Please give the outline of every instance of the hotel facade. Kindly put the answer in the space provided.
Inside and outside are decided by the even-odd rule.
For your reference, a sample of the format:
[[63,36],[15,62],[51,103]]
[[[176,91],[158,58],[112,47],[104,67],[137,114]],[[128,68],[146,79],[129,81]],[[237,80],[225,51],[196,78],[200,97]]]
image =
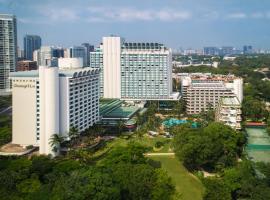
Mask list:
[[104,37],[102,42],[99,48],[95,49],[95,51],[90,53],[90,67],[95,68],[101,68],[100,79],[100,87],[101,97],[108,98],[113,98],[127,100],[176,100],[179,94],[172,92],[172,54],[171,49],[166,48],[164,45],[157,43],[132,43],[126,42],[122,37],[111,36],[113,37]]
[[236,97],[241,104],[243,97],[243,79],[232,75],[216,75],[199,73],[189,74],[183,73],[185,74],[179,74],[181,81],[181,93],[183,98],[186,102],[186,112],[189,114],[198,114],[204,111],[211,109],[216,109],[218,105],[221,98],[224,97]]
[[39,70],[11,73],[12,84],[13,88],[12,92],[13,98],[12,102],[13,110],[13,128],[12,143],[24,146],[32,145],[39,146],[40,154],[54,154],[53,150],[50,144],[50,139],[54,134],[58,134],[62,136],[68,136],[70,127],[76,127],[79,132],[83,131],[94,124],[99,120],[99,69],[83,68],[67,69],[63,68],[40,66]]

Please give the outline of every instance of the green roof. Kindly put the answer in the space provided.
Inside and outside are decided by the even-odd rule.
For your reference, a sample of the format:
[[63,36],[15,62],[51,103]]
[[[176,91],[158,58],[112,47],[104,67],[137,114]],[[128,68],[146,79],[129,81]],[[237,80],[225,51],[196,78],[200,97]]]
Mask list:
[[100,115],[104,118],[129,118],[133,116],[140,108],[136,106],[122,106],[123,101],[118,99],[101,99],[100,102]]

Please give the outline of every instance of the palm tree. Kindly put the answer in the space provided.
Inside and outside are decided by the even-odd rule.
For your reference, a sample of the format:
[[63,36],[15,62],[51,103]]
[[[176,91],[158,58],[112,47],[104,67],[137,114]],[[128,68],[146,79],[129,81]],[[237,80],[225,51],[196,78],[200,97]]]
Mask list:
[[50,144],[53,149],[54,152],[57,152],[60,148],[61,150],[61,146],[65,140],[65,137],[64,136],[60,136],[60,135],[56,133],[57,134],[53,134],[50,138],[49,144]]
[[70,139],[75,138],[79,136],[79,132],[77,128],[72,126],[72,128],[71,126],[68,134]]

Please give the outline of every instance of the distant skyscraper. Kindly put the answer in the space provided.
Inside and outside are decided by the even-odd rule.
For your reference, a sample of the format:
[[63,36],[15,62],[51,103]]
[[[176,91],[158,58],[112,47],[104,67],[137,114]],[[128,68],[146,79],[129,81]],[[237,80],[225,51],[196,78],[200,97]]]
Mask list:
[[42,46],[39,50],[35,50],[33,54],[34,56],[34,61],[37,61],[38,66],[58,66],[57,59],[57,57],[54,57],[53,54],[55,48],[54,48],[50,46]]
[[56,47],[58,48],[53,48],[53,51],[52,49],[53,52],[52,51],[53,56],[54,57],[59,58],[63,58],[64,56],[64,49],[62,48]]
[[10,71],[11,72],[15,71],[17,59],[17,31],[16,18],[14,15],[0,14],[0,94],[4,94],[10,91],[10,86],[11,86],[9,78]]
[[221,47],[220,51],[220,55],[230,55],[234,54],[234,48],[229,46],[223,46],[225,47]]
[[245,54],[249,54],[253,53],[253,49],[251,45],[247,45],[249,46],[246,45],[244,46],[243,47],[243,53]]
[[29,60],[33,60],[33,54],[34,50],[40,49],[41,45],[41,37],[37,35],[25,35],[24,40],[24,49],[25,59]]
[[70,48],[70,57],[73,58],[83,58],[83,65],[84,67],[87,66],[87,48],[83,46],[74,46]]
[[204,55],[219,55],[219,49],[216,47],[204,47]]
[[87,61],[87,66],[90,66],[90,52],[93,52],[94,50],[94,46],[89,44],[90,43],[83,43],[82,46],[86,47],[86,51],[87,51],[86,55]]

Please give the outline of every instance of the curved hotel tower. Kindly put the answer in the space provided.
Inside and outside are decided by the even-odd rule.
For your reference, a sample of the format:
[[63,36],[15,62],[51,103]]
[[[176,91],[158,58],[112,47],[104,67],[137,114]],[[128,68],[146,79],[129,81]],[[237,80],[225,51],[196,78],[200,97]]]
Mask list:
[[[63,68],[40,66],[38,70],[12,73],[11,76],[13,88],[13,136],[12,143],[24,146],[32,145],[39,146],[40,154],[54,154],[50,141],[52,135],[57,134],[67,137],[70,127],[76,127],[80,132],[91,126],[99,120],[99,69],[83,68],[74,67],[76,68],[64,67],[68,62],[62,62]],[[83,63],[80,61],[72,60],[76,63]],[[27,112],[27,117],[24,116]]]

